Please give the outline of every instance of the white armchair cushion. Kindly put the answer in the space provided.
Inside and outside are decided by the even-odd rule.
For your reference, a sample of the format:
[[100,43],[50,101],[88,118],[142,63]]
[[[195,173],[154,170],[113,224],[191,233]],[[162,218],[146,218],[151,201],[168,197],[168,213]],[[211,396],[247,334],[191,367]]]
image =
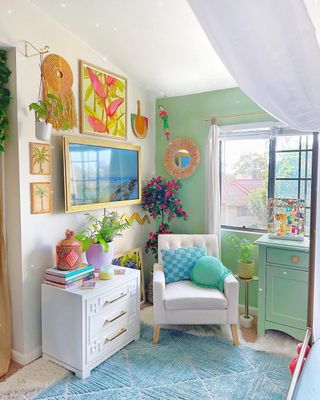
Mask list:
[[228,305],[227,300],[223,293],[216,289],[208,289],[195,286],[191,281],[185,280],[166,284],[164,297],[165,309],[170,310],[226,310]]

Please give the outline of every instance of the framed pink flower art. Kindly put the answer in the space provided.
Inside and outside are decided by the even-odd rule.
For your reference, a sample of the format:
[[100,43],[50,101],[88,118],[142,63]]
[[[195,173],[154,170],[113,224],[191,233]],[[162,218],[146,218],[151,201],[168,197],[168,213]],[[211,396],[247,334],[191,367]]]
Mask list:
[[127,102],[127,80],[120,76],[104,70],[84,62],[80,60],[80,123],[81,133],[92,134],[108,138],[126,140]]

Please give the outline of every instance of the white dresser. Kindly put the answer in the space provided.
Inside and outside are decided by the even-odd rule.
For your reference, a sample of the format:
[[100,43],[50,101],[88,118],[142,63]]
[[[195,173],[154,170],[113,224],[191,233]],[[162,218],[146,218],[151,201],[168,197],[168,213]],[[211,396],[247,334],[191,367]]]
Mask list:
[[65,290],[44,284],[42,284],[42,349],[44,357],[74,372],[79,377],[83,379],[89,376],[92,369],[132,341],[139,339],[140,331],[140,271],[125,268],[125,275],[116,275],[109,281],[97,280],[95,289],[88,289],[74,288]]

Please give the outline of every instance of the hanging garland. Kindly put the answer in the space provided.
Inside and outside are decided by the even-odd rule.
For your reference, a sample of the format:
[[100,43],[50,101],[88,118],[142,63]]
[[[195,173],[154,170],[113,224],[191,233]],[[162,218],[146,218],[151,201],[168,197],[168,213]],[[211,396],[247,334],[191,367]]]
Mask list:
[[5,50],[0,50],[0,152],[5,152],[4,143],[5,139],[6,139],[9,122],[6,111],[11,99],[10,92],[5,86],[8,83],[11,72],[8,68],[6,64],[7,54]]

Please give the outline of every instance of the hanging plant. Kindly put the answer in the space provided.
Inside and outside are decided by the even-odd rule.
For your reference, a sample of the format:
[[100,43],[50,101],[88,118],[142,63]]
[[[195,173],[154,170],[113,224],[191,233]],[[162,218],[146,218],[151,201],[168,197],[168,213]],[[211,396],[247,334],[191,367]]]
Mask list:
[[10,92],[6,86],[9,80],[11,73],[6,64],[7,56],[7,52],[3,50],[0,50],[0,152],[5,152],[4,144],[7,134],[9,122],[7,115],[7,109],[11,100]]
[[153,219],[159,218],[158,219],[160,223],[158,231],[149,233],[149,239],[145,246],[147,254],[150,250],[156,257],[158,252],[158,238],[159,234],[172,234],[169,223],[175,218],[182,218],[187,221],[188,213],[183,208],[180,200],[178,196],[178,192],[182,186],[180,182],[175,180],[168,181],[160,176],[156,178],[152,178],[146,185],[143,190],[142,197],[142,208],[147,211]]

